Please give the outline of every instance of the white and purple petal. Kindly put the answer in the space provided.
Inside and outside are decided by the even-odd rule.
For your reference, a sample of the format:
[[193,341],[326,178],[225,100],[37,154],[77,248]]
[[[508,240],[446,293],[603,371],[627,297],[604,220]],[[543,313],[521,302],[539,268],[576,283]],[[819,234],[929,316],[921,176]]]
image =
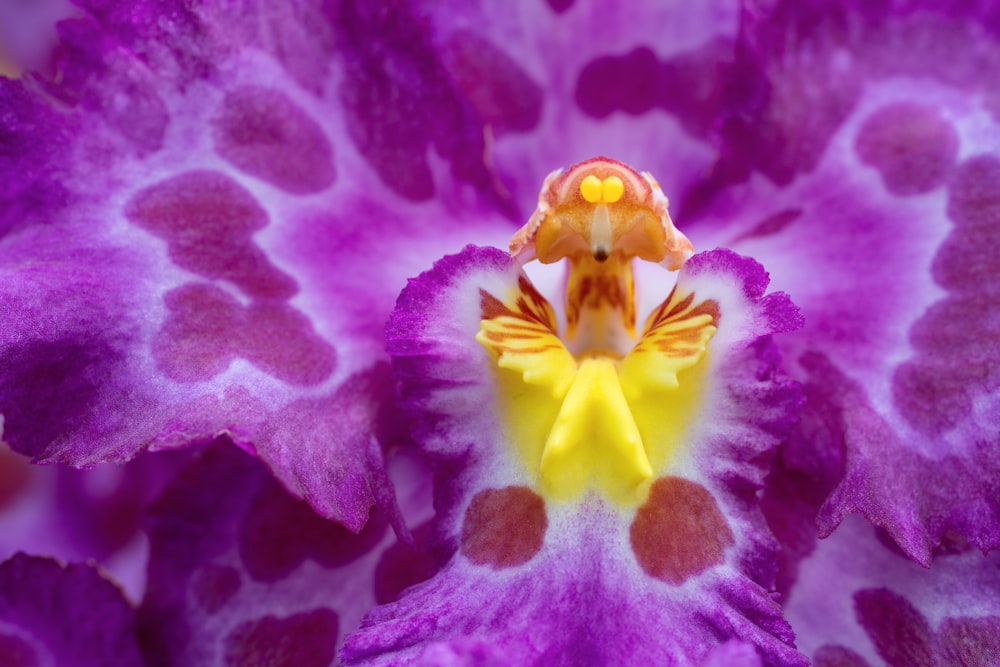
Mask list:
[[[262,464],[222,438],[185,467],[151,508],[147,521],[151,550],[147,591],[138,616],[143,653],[149,665],[175,666],[275,664],[326,667],[332,663],[345,634],[358,625],[363,614],[378,602],[391,602],[404,588],[432,574],[437,562],[433,554],[396,540],[383,514],[375,512],[358,535],[316,514],[306,503],[287,494]],[[394,456],[390,464],[409,522],[424,522],[430,514],[429,475],[410,455]]]
[[847,513],[858,513],[888,530],[908,554],[925,564],[942,536],[954,530],[984,551],[1000,546],[1000,467],[1000,380],[996,339],[1000,314],[1000,265],[993,251],[1000,239],[1000,204],[993,185],[1000,176],[1000,145],[993,82],[1000,51],[983,10],[960,3],[893,3],[881,10],[855,3],[780,2],[746,15],[739,68],[743,82],[724,127],[723,154],[710,187],[692,195],[689,210],[697,212],[684,228],[696,244],[724,244],[763,261],[771,270],[775,286],[790,293],[805,315],[805,329],[780,341],[790,372],[804,382],[810,403],[799,438],[826,449],[810,459],[832,463],[830,495],[818,516],[821,531],[828,535]]
[[[439,659],[502,659],[513,664],[700,664],[712,651],[731,652],[752,664],[758,652],[770,664],[805,664],[768,590],[773,579],[773,543],[754,501],[768,461],[798,404],[796,387],[776,374],[770,335],[799,326],[798,313],[783,295],[764,295],[768,277],[758,264],[722,250],[694,257],[678,279],[678,286],[719,304],[721,326],[710,344],[702,404],[695,410],[678,458],[661,470],[640,507],[619,507],[592,493],[577,501],[560,501],[533,488],[538,478],[526,469],[497,405],[498,386],[491,358],[475,338],[482,316],[483,293],[504,295],[513,289],[525,289],[519,266],[505,251],[469,246],[462,254],[445,258],[406,287],[386,332],[405,408],[415,417],[415,437],[437,466],[437,537],[454,556],[441,572],[400,599],[369,614],[360,630],[349,637],[343,655],[347,664],[402,664]],[[728,638],[751,645],[749,654],[737,645],[718,648]],[[664,271],[660,288],[669,291],[671,279]]]

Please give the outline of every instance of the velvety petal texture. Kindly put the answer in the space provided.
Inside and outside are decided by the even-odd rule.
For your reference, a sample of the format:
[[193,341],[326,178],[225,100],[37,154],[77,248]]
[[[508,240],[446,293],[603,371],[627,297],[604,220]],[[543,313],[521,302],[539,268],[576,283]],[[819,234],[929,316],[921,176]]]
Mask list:
[[[533,466],[519,455],[516,428],[501,415],[500,396],[507,388],[475,336],[490,296],[526,289],[519,265],[504,251],[472,247],[443,261],[406,287],[386,332],[405,404],[417,420],[416,438],[438,465],[438,537],[455,555],[440,575],[368,616],[359,632],[349,637],[343,654],[348,664],[404,664],[456,652],[514,664],[699,664],[722,638],[738,638],[756,648],[769,664],[805,665],[804,658],[793,649],[792,636],[769,592],[773,543],[754,500],[769,458],[798,403],[796,387],[776,374],[769,336],[800,325],[798,313],[784,295],[764,295],[768,277],[759,264],[723,250],[695,256],[681,273],[675,290],[718,303],[719,328],[709,345],[706,363],[681,376],[676,401],[694,414],[665,402],[657,409],[679,418],[673,428],[685,432],[673,456],[654,465],[656,478],[639,506],[620,505],[593,490],[567,502],[546,493]],[[673,276],[661,270],[662,289],[669,291]],[[701,382],[700,400],[684,392]]]
[[800,470],[826,464],[834,483],[817,519],[827,535],[847,513],[860,513],[883,528],[915,559],[928,564],[933,548],[951,531],[983,550],[1000,547],[1000,382],[997,338],[1000,313],[1000,263],[994,250],[1000,238],[1000,207],[994,185],[1000,175],[1000,146],[994,73],[1000,58],[994,14],[983,6],[953,3],[774,2],[746,11],[732,114],[723,125],[723,153],[711,186],[688,199],[697,214],[684,228],[696,245],[726,245],[766,263],[778,288],[786,290],[803,310],[806,328],[779,341],[792,374],[805,382],[808,401],[796,456]]
[[794,625],[801,650],[812,657],[815,667],[945,667],[986,667],[1000,660],[1000,561],[994,553],[986,557],[963,542],[953,539],[947,552],[937,554],[928,570],[910,561],[888,537],[859,518],[851,517],[830,537],[819,542],[814,553],[801,563],[799,579],[784,606],[787,618]]
[[[413,542],[397,543],[384,515],[375,512],[358,535],[316,514],[306,503],[289,495],[259,462],[223,438],[206,449],[179,474],[151,509],[148,524],[151,551],[147,592],[140,609],[140,632],[146,665],[186,667],[247,665],[321,667],[332,665],[344,635],[358,625],[363,614],[376,603],[392,601],[403,588],[432,574],[436,561]],[[429,518],[429,474],[410,457],[396,456],[390,466],[410,521],[416,523]]]
[[139,667],[143,665],[137,645],[135,612],[115,585],[103,577],[96,568],[84,564],[65,565],[53,560],[19,554],[0,564],[0,658],[2,664],[20,667],[42,667],[48,665],[78,665],[82,667],[104,667],[108,665]]
[[[0,402],[6,443],[36,459],[81,465],[129,459],[140,447],[173,447],[225,433],[266,460],[288,488],[326,514],[358,530],[376,496],[384,492],[379,446],[374,437],[386,387],[375,365],[382,356],[381,329],[403,280],[433,258],[474,238],[502,244],[511,225],[500,213],[483,152],[483,126],[445,71],[407,6],[385,14],[359,3],[242,8],[212,2],[193,7],[164,0],[118,5],[82,2],[81,17],[62,22],[56,74],[0,81],[3,150],[0,156]],[[406,106],[409,129],[374,114],[371,100],[389,97]]]

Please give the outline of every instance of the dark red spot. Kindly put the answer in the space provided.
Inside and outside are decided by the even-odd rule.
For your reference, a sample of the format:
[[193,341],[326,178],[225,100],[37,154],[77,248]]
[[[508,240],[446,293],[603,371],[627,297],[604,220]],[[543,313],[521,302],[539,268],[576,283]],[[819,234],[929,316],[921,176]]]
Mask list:
[[339,620],[336,613],[326,607],[282,618],[267,616],[243,624],[234,629],[225,640],[225,664],[229,667],[328,667],[334,659],[339,629]]
[[225,370],[235,357],[245,358],[261,370],[286,383],[307,386],[316,384],[327,378],[335,367],[335,353],[332,347],[315,333],[306,317],[286,304],[271,302],[255,303],[245,308],[233,296],[213,285],[188,283],[163,295],[169,314],[153,343],[153,353],[158,365],[168,377],[181,382],[192,382],[210,379]]
[[968,416],[976,396],[996,384],[1000,369],[1000,348],[994,343],[1000,335],[1000,305],[1000,278],[996,270],[995,250],[1000,241],[1000,193],[995,185],[1000,181],[1000,161],[991,156],[969,159],[958,167],[949,187],[948,214],[955,226],[940,248],[932,265],[933,277],[951,293],[927,309],[909,330],[915,356],[899,367],[893,377],[894,400],[901,413],[918,429],[932,435],[946,431]]
[[956,131],[934,108],[913,103],[898,103],[886,106],[872,114],[865,122],[859,132],[856,142],[856,149],[860,159],[880,172],[887,190],[895,195],[914,195],[930,191],[942,184],[954,166],[958,151],[958,137]]
[[870,667],[866,660],[861,656],[849,648],[837,645],[826,645],[819,648],[813,656],[813,667]]
[[368,552],[381,540],[386,528],[386,521],[378,514],[374,512],[362,531],[356,535],[340,525],[319,516],[304,502],[289,495],[275,482],[257,494],[239,527],[239,553],[248,573],[257,581],[274,582],[286,577],[308,558],[328,568],[342,567]]
[[333,8],[331,19],[337,30],[338,50],[344,54],[343,81],[340,88],[348,134],[360,153],[388,187],[401,196],[413,200],[427,200],[435,194],[435,188],[428,161],[429,148],[450,164],[455,179],[471,184],[483,193],[494,193],[494,179],[483,158],[485,145],[483,124],[442,63],[438,46],[432,43],[424,20],[404,2],[387,3],[328,3]]
[[374,574],[376,602],[381,605],[397,600],[404,590],[428,579],[440,569],[443,559],[428,549],[433,535],[432,524],[428,522],[418,527],[413,533],[415,548],[400,542],[396,542],[382,554]]
[[[714,40],[694,50],[676,55],[662,62],[650,47],[642,46],[621,56],[603,56],[590,61],[578,75],[575,97],[578,106],[587,114],[597,118],[603,118],[617,111],[639,116],[657,107],[676,116],[688,132],[699,137],[709,130],[722,97],[726,71],[732,58],[732,46],[722,40]],[[676,94],[681,90],[685,91],[683,95]]]
[[935,657],[934,636],[926,619],[911,603],[901,596],[885,588],[861,590],[854,595],[855,611],[858,620],[874,643],[879,654],[891,667],[935,667],[937,663]]
[[0,667],[38,667],[39,663],[37,655],[34,649],[21,638],[4,634],[0,634]]
[[773,214],[766,217],[745,233],[737,237],[733,242],[746,240],[752,238],[757,238],[769,236],[779,233],[801,217],[803,210],[799,208],[786,209]]
[[192,584],[192,589],[196,601],[208,614],[214,614],[227,604],[230,599],[237,593],[241,585],[241,580],[238,571],[233,567],[214,564],[210,564],[197,573]]
[[461,551],[473,563],[500,569],[524,564],[533,558],[541,548],[548,523],[543,499],[528,487],[512,486],[500,489],[487,489],[476,494],[465,513],[461,537]]
[[651,576],[673,584],[680,584],[692,576],[723,562],[725,547],[734,544],[734,537],[713,496],[702,485],[677,477],[664,477],[653,482],[647,502],[639,509],[630,528],[630,541],[639,564]]
[[980,618],[947,618],[941,625],[939,632],[942,655],[942,664],[964,667],[994,667],[1000,660],[1000,617],[993,616]]
[[28,459],[15,453],[0,443],[0,512],[4,509],[7,504],[15,500],[28,485],[34,474]]
[[491,127],[495,132],[512,131],[528,131],[535,127],[540,119],[543,97],[541,89],[512,58],[478,34],[467,31],[458,31],[449,37],[440,52],[444,64],[465,96],[478,113],[484,125]]
[[129,221],[167,242],[170,259],[179,266],[205,278],[231,281],[248,295],[260,298],[287,299],[298,291],[294,280],[274,267],[252,240],[253,233],[268,224],[267,214],[248,191],[226,175],[210,171],[191,171],[160,182],[135,194],[124,209]]
[[311,116],[282,93],[276,90],[256,87],[243,87],[227,94],[213,123],[213,138],[216,152],[239,169],[293,194],[307,194],[322,191],[333,183],[335,178],[332,147],[321,127]]

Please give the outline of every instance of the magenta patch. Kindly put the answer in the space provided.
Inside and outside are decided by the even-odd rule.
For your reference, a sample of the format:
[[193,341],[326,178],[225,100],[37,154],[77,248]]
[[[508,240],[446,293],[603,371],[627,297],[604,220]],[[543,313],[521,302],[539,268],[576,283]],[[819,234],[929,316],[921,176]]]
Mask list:
[[724,549],[734,543],[734,536],[712,495],[700,484],[678,477],[665,477],[656,480],[652,486],[647,500],[638,510],[630,528],[630,540],[634,554],[643,570],[652,577],[677,585],[705,570],[724,561]]
[[241,586],[241,579],[238,571],[233,567],[214,564],[209,564],[195,575],[192,584],[192,591],[197,602],[207,613],[213,614],[221,610],[238,591]]
[[942,653],[942,665],[960,665],[964,667],[994,667],[1000,659],[1000,617],[993,616],[980,618],[948,618],[942,622],[939,634]]
[[521,565],[531,560],[541,548],[548,525],[544,501],[537,493],[524,486],[511,486],[500,489],[489,489],[478,492],[466,510],[461,533],[461,552],[473,563],[500,569]]
[[373,513],[362,531],[356,535],[340,525],[319,516],[303,501],[295,499],[276,484],[270,484],[258,493],[239,525],[239,553],[248,573],[257,581],[274,582],[286,577],[308,558],[327,568],[342,567],[367,553],[379,543],[387,527],[385,520],[377,512]]
[[335,612],[326,608],[321,608],[283,618],[267,616],[240,625],[230,633],[225,642],[225,664],[229,667],[329,667],[335,656],[335,649],[339,631],[339,619]]
[[39,667],[40,663],[36,652],[29,644],[19,637],[5,634],[0,634],[0,667]]
[[549,7],[556,13],[562,13],[571,8],[574,3],[574,0],[545,0]]
[[125,207],[125,215],[129,221],[168,243],[168,254],[175,264],[205,278],[231,281],[249,296],[260,298],[287,299],[297,292],[295,281],[272,265],[266,256],[252,240],[253,233],[269,224],[266,212],[246,189],[224,174],[210,171],[190,171],[155,184],[136,193]]
[[[699,48],[661,61],[650,47],[640,47],[623,55],[598,57],[583,67],[578,77],[575,93],[576,103],[584,113],[596,118],[604,118],[616,111],[622,111],[631,115],[641,115],[658,107],[676,116],[688,132],[698,137],[708,131],[722,100],[723,88],[726,80],[725,71],[732,59],[732,46],[720,40],[707,43]],[[684,95],[677,95],[678,90],[685,91]]]
[[302,386],[316,385],[329,377],[335,366],[335,350],[314,332],[308,318],[286,304],[267,302],[243,306],[235,298],[216,286],[205,284],[186,284],[163,295],[169,313],[153,343],[153,355],[162,371],[171,379],[181,382],[207,381],[227,369],[233,358],[242,357],[261,370],[286,383]]
[[495,132],[514,131],[524,132],[533,129],[540,120],[543,98],[541,89],[513,59],[481,36],[465,30],[452,34],[442,48],[441,54],[444,64],[462,92],[476,110],[484,125],[491,127]]
[[426,549],[432,538],[432,525],[429,521],[413,531],[416,548],[398,541],[382,553],[374,574],[375,597],[377,604],[386,604],[396,601],[404,590],[416,584],[431,578],[441,567],[441,559]]
[[1000,336],[1000,304],[995,296],[1000,290],[1000,278],[997,274],[996,248],[1000,242],[1000,193],[995,185],[1000,181],[1000,161],[993,157],[978,157],[966,161],[958,167],[949,187],[948,214],[955,226],[935,256],[932,269],[935,280],[951,292],[946,298],[935,303],[915,322],[910,331],[910,339],[915,353],[913,358],[899,367],[893,377],[894,400],[901,413],[917,428],[933,436],[945,431],[969,415],[975,397],[995,385],[1000,368],[1000,349],[995,342]]
[[867,661],[861,656],[852,650],[843,646],[835,645],[824,645],[814,653],[812,667],[870,667]]
[[858,620],[874,643],[880,656],[894,667],[937,667],[933,632],[923,615],[905,598],[885,588],[861,590],[854,595],[855,612]]
[[334,182],[333,149],[321,127],[309,114],[278,90],[255,87],[243,87],[227,94],[213,123],[213,141],[218,154],[239,169],[293,194],[309,194],[324,190]]
[[914,195],[930,191],[942,184],[953,168],[958,152],[958,136],[954,129],[935,108],[912,103],[897,103],[880,108],[865,121],[857,137],[855,147],[860,159],[880,172],[887,190],[896,195]]

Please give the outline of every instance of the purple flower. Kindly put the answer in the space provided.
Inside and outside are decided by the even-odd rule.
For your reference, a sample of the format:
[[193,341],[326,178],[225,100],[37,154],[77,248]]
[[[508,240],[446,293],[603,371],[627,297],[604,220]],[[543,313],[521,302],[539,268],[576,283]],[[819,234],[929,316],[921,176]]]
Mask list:
[[[992,665],[1000,650],[1000,311],[1000,92],[1000,14],[974,3],[726,2],[587,5],[581,2],[266,3],[80,0],[31,21],[23,8],[1,7],[0,43],[27,73],[0,81],[0,404],[4,443],[41,464],[124,464],[122,534],[87,551],[10,530],[0,547],[33,551],[0,564],[0,653],[20,664],[275,665],[381,664]],[[546,173],[603,154],[656,175],[677,226],[698,251],[676,275],[656,266],[665,248],[686,259],[652,185],[630,170],[568,171],[532,221],[557,221],[517,236],[521,259],[570,257],[565,304],[550,275],[501,251],[533,213]],[[61,565],[41,555],[110,557],[141,513],[149,542],[147,582],[136,609],[91,565]],[[51,505],[50,525],[99,530],[90,517],[87,488]],[[0,506],[11,516],[37,502],[4,476],[0,458]],[[624,240],[615,217],[625,207],[648,227]],[[637,259],[638,314],[632,309],[630,256]]]

